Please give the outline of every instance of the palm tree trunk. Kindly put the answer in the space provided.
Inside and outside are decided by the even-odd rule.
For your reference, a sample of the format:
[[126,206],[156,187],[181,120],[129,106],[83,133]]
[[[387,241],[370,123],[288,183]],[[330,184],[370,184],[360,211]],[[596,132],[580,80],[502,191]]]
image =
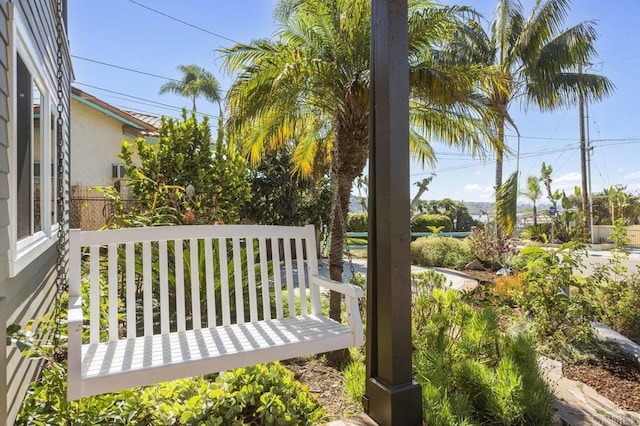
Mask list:
[[534,223],[534,227],[537,227],[537,208],[535,200],[533,203],[533,213]]
[[[496,162],[495,187],[496,193],[502,185],[503,177],[503,151],[496,152]],[[505,119],[500,116],[498,123],[498,138],[503,144],[505,139],[504,129],[505,123]]]
[[[331,239],[329,258],[330,279],[342,282],[343,272],[343,250],[346,226],[347,215],[349,207],[349,203],[352,181],[343,176],[337,176],[337,201],[339,204],[333,210],[333,215],[330,233]],[[333,320],[340,321],[341,311],[341,294],[332,291],[330,297],[329,315]]]

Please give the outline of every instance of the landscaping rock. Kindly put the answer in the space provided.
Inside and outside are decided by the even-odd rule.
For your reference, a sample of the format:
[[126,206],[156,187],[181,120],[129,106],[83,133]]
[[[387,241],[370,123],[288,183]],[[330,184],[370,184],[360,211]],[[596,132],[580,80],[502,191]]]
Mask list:
[[477,259],[468,264],[465,268],[465,269],[472,270],[478,270],[482,271],[486,270],[485,266]]

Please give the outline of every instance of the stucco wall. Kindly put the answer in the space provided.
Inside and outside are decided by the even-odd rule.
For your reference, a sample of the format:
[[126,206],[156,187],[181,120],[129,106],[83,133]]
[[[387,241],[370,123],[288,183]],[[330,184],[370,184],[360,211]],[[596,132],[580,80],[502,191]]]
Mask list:
[[135,142],[135,138],[124,134],[122,128],[122,123],[115,119],[73,98],[71,104],[71,156],[72,160],[71,171],[71,183],[86,186],[101,186],[113,184],[112,173],[112,165],[121,163],[117,157],[120,152],[123,141]]

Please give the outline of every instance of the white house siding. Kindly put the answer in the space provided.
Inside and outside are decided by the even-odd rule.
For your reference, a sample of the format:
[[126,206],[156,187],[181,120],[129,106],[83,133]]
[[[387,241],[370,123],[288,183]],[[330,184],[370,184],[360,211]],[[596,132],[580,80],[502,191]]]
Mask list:
[[[8,324],[18,323],[24,326],[31,319],[40,317],[50,310],[55,291],[56,265],[56,248],[53,244],[12,277],[9,268],[10,214],[11,208],[9,172],[10,161],[7,151],[9,145],[8,124],[11,101],[8,88],[14,71],[8,58],[13,51],[8,35],[12,24],[9,11],[12,2],[14,16],[20,16],[27,25],[28,37],[37,51],[31,53],[38,59],[42,73],[55,79],[57,43],[54,7],[57,2],[49,0],[0,0],[0,296],[6,299],[0,303],[0,375],[0,426],[13,424],[29,383],[37,374],[39,365],[35,362],[22,358],[15,348],[7,348],[3,333]],[[63,130],[65,161],[64,159],[65,199],[68,206],[69,164],[69,102],[71,73],[68,47],[65,42],[63,57],[64,102],[65,106]]]

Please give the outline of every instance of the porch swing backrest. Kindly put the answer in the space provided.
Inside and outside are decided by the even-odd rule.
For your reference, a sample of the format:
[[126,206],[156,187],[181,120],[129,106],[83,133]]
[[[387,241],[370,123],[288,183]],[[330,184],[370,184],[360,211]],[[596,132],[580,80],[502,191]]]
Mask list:
[[[358,287],[319,277],[314,226],[301,227],[244,225],[216,225],[212,226],[179,226],[136,228],[102,231],[72,230],[70,234],[70,274],[68,332],[68,400],[186,377],[215,372],[260,363],[335,350],[363,344],[362,326],[358,305],[362,290]],[[323,316],[321,306],[321,288],[337,291],[345,296],[348,326]]]

